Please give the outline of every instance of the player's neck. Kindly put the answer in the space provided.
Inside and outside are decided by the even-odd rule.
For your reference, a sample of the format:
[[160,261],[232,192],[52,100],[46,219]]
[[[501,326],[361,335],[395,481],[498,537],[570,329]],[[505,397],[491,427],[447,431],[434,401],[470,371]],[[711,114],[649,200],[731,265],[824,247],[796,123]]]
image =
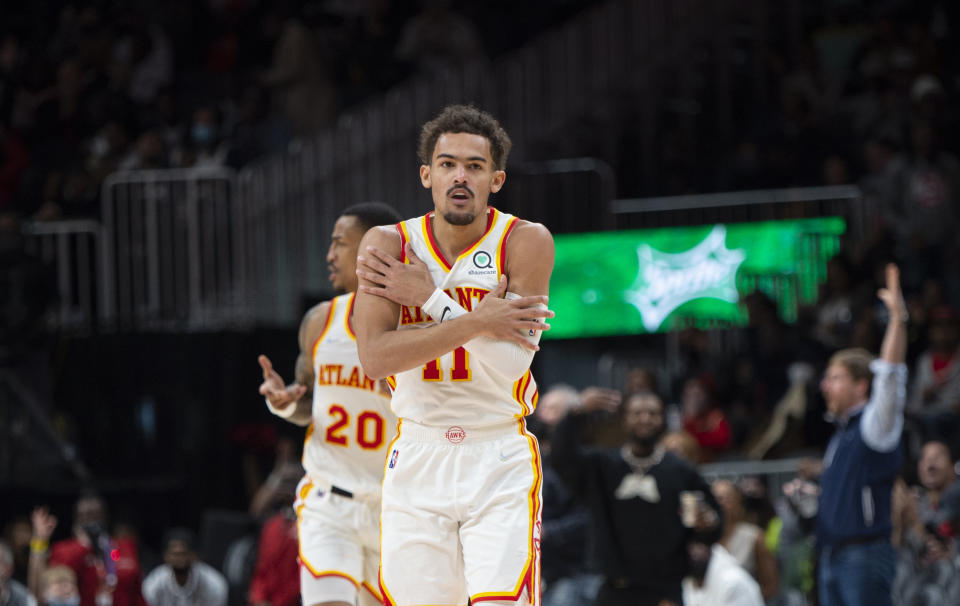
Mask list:
[[485,211],[477,216],[469,225],[452,225],[435,212],[432,217],[432,232],[441,253],[452,262],[465,250],[479,240],[486,231],[489,211]]

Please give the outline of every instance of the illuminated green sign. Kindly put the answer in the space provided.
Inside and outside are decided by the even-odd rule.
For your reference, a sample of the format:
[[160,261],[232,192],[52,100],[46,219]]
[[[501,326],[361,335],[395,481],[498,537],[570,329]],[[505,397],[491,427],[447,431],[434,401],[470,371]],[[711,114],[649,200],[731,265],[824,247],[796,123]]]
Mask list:
[[560,338],[662,332],[682,327],[716,328],[746,324],[746,312],[738,303],[743,296],[759,289],[776,301],[781,318],[789,322],[795,321],[798,305],[813,304],[826,274],[826,262],[837,254],[846,223],[840,217],[701,226],[555,236],[556,258],[550,292],[550,308],[557,313],[545,338]]

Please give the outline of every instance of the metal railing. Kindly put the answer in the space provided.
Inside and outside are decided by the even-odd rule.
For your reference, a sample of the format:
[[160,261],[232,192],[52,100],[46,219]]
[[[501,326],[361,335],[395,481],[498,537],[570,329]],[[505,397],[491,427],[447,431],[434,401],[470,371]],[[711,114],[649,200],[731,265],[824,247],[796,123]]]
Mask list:
[[[635,121],[639,137],[636,169],[641,178],[651,177],[657,164],[657,122],[674,94],[690,96],[676,75],[693,71],[705,76],[710,88],[693,95],[715,103],[710,132],[730,131],[734,89],[729,71],[736,44],[726,24],[736,24],[738,36],[760,46],[770,22],[788,26],[797,18],[798,0],[773,9],[762,0],[744,0],[731,4],[694,0],[657,1],[613,0],[588,9],[576,18],[494,63],[477,62],[404,82],[381,97],[341,116],[334,127],[293,142],[288,150],[244,168],[236,178],[228,171],[144,171],[111,175],[103,185],[103,224],[100,266],[99,317],[104,329],[213,328],[254,322],[290,325],[300,317],[300,296],[328,292],[324,259],[328,234],[340,209],[359,201],[377,199],[391,204],[407,217],[423,213],[430,203],[417,178],[415,148],[420,126],[447,103],[472,102],[496,115],[517,143],[509,169],[512,181],[493,203],[513,213],[546,223],[556,233],[625,227],[610,204],[616,194],[611,168],[595,158],[542,159],[557,155],[577,155],[584,148],[568,130],[573,123],[589,138],[595,117],[609,115],[616,100],[630,99],[625,119]],[[766,73],[759,62],[753,76],[761,81]]]
[[76,330],[91,330],[94,321],[98,288],[102,238],[102,229],[99,223],[91,220],[62,220],[64,221],[32,222],[23,225],[22,230],[26,252],[46,265],[55,268],[56,284],[56,310],[55,321],[58,327]]
[[232,170],[222,169],[182,169],[121,172],[109,175],[102,186],[103,245],[100,318],[105,327],[147,330],[171,328],[191,330],[212,329],[242,324],[247,317],[245,236],[241,224],[244,209],[236,193],[236,179]]

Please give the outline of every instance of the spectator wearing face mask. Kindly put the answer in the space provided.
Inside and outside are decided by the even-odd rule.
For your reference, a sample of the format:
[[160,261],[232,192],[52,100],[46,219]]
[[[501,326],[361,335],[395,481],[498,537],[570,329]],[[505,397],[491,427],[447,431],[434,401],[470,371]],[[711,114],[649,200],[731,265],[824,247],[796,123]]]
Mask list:
[[230,149],[228,142],[221,136],[221,128],[219,112],[212,106],[202,106],[195,110],[188,135],[188,142],[181,161],[182,165],[186,167],[207,168],[221,167],[226,164]]
[[40,577],[39,587],[40,606],[79,606],[81,599],[76,576],[73,570],[66,566],[58,565],[47,568]]
[[153,570],[145,579],[143,585],[143,594],[148,606],[226,606],[228,595],[228,585],[224,576],[214,568],[199,560],[195,551],[195,539],[192,532],[183,528],[175,528],[168,531],[163,541],[164,563]]
[[36,601],[26,588],[21,584],[11,578],[14,566],[14,560],[12,551],[6,543],[0,542],[0,606],[36,606]]
[[39,594],[40,579],[49,566],[64,565],[74,572],[81,599],[80,606],[98,606],[105,603],[114,606],[144,606],[140,590],[141,576],[136,542],[129,538],[111,536],[107,530],[106,504],[99,496],[86,495],[77,500],[74,511],[73,537],[49,545],[49,540],[57,525],[57,519],[49,513],[45,507],[39,507],[32,513],[33,537],[31,541],[31,557],[28,574],[28,585],[35,594]]

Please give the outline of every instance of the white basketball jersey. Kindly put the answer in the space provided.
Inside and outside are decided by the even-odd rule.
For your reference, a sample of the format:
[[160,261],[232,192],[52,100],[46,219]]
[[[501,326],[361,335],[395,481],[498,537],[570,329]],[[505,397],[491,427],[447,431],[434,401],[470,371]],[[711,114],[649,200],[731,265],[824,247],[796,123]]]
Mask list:
[[356,293],[333,298],[323,330],[313,346],[312,358],[315,380],[313,388],[312,421],[307,431],[303,459],[303,464],[307,474],[316,480],[330,483],[352,492],[380,494],[387,445],[396,433],[396,418],[390,409],[390,397],[380,382],[367,378],[360,365],[355,335],[349,322]]
[[[399,373],[390,381],[394,389],[392,407],[396,415],[425,425],[446,426],[485,426],[528,415],[534,410],[538,396],[536,384],[529,370],[516,382],[505,379],[463,348],[459,348],[423,366]],[[426,263],[436,285],[468,311],[498,284],[503,271],[506,239],[519,219],[490,207],[488,211],[487,228],[484,235],[451,263],[446,260],[435,243],[431,229],[432,213],[397,224],[403,244],[410,243],[415,254]],[[418,307],[412,308],[401,306],[399,330],[423,329],[436,323]]]

